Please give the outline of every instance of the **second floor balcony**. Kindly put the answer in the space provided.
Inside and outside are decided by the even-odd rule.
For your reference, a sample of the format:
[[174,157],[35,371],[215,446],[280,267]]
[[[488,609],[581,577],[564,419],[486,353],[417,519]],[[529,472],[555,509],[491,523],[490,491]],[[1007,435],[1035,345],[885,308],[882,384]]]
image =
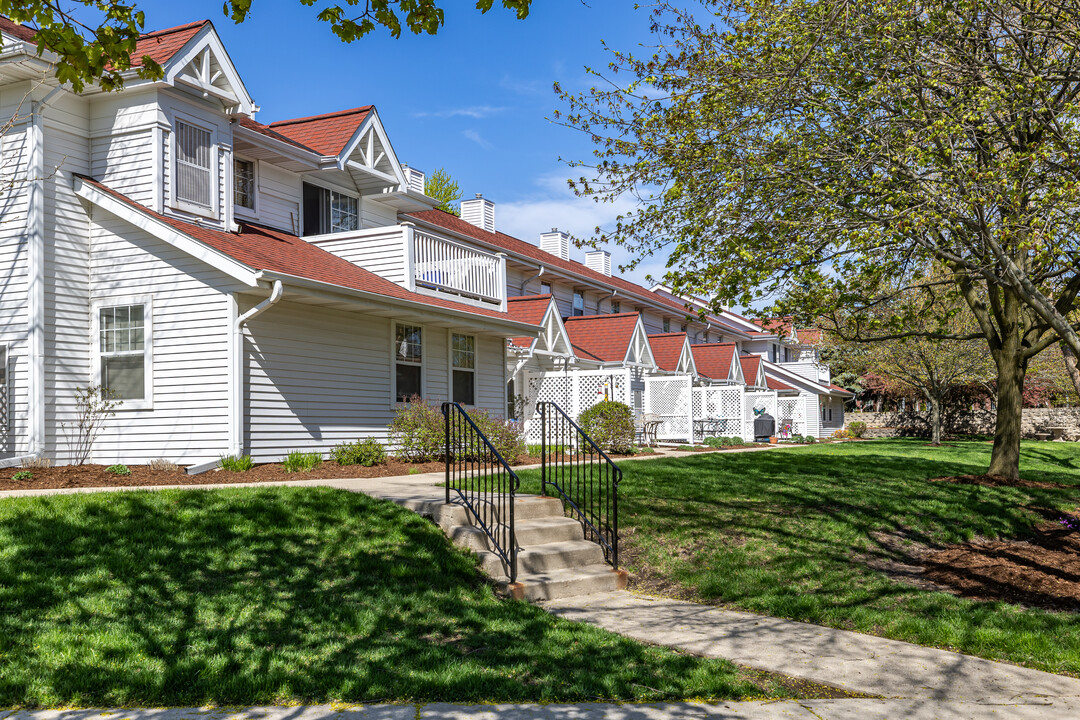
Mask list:
[[307,241],[410,290],[421,293],[448,296],[458,301],[506,310],[506,259],[504,255],[490,253],[446,237],[405,224],[349,232],[306,237]]

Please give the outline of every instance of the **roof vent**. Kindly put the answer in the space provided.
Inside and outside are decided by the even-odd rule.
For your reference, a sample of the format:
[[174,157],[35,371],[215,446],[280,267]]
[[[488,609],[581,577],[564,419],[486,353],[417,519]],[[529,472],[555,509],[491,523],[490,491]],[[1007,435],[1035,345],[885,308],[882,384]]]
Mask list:
[[611,276],[611,253],[605,250],[593,250],[585,253],[585,265],[590,269],[609,277]]
[[402,168],[405,179],[407,188],[423,194],[425,190],[425,173],[419,170],[402,164]]
[[493,202],[484,198],[477,192],[475,199],[463,200],[460,204],[461,218],[465,221],[488,232],[495,233],[495,214]]
[[540,249],[558,257],[565,261],[569,261],[570,242],[570,238],[568,233],[558,230],[558,228],[552,228],[550,232],[545,233],[541,233],[539,245]]

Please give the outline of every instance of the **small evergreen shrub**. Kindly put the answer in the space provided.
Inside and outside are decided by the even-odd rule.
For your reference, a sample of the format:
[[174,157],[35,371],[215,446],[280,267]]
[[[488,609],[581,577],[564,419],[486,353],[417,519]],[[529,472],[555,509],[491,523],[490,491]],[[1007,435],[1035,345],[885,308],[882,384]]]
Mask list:
[[306,452],[295,450],[289,453],[282,463],[283,467],[287,473],[302,472],[309,472],[319,466],[322,462],[321,455],[317,452]]
[[849,436],[855,438],[862,438],[866,432],[867,424],[862,421],[853,421],[847,424],[846,428]]
[[220,459],[220,466],[223,470],[235,472],[241,472],[250,470],[254,467],[254,463],[250,455],[243,455],[241,456],[225,456]]
[[33,477],[33,473],[27,470],[24,470],[17,472],[12,476],[12,480],[17,481],[22,481],[31,480]]
[[404,461],[418,463],[435,461],[442,457],[445,443],[445,422],[441,408],[415,395],[408,403],[397,406],[389,431],[390,442],[396,449],[397,456]]
[[813,444],[817,442],[817,438],[814,436],[808,435],[804,437],[804,439],[807,444]]
[[635,432],[632,410],[628,405],[613,401],[602,401],[583,412],[580,416],[578,423],[587,434],[606,452],[629,453],[632,449]]
[[110,466],[105,469],[108,473],[119,476],[124,476],[131,475],[131,471],[130,468],[123,464],[117,464]]
[[376,439],[369,437],[361,441],[341,443],[332,449],[331,454],[332,459],[340,465],[358,465],[369,467],[386,463],[386,453],[384,447]]
[[727,438],[716,436],[704,437],[703,444],[711,448],[719,448],[725,446],[727,443]]

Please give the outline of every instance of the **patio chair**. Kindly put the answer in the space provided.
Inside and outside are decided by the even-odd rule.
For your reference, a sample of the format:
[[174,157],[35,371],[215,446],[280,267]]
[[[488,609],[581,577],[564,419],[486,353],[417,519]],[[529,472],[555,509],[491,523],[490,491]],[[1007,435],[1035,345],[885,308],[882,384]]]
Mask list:
[[657,444],[657,435],[658,429],[662,422],[661,418],[655,414],[649,413],[642,416],[644,438],[646,442],[650,447]]

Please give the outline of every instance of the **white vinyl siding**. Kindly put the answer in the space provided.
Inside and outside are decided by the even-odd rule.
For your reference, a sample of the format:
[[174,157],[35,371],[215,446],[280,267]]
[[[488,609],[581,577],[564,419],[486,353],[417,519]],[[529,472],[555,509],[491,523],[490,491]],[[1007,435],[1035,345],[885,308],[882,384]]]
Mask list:
[[[389,343],[394,323],[383,318],[291,302],[286,298],[250,322],[246,339],[247,387],[245,402],[249,419],[246,441],[256,462],[276,461],[294,448],[325,453],[340,442],[371,436],[385,442],[394,407],[388,401]],[[503,339],[477,336],[477,405],[501,417],[505,411]],[[424,328],[424,393],[427,400],[437,404],[448,399],[447,333]],[[255,303],[240,306],[240,313]]]
[[[25,176],[27,159],[27,132],[25,126],[17,125],[0,137],[0,180],[6,188],[0,195],[0,244],[0,265],[3,269],[3,283],[0,287],[0,339],[8,348],[10,430],[0,443],[0,456],[11,456],[27,452],[28,379],[29,367],[27,353],[28,250],[25,233],[28,207],[28,188],[26,183],[13,181]],[[5,118],[13,117],[27,89],[17,87],[7,90],[0,89],[0,108]]]
[[328,235],[306,238],[310,242],[327,251],[401,286],[407,286],[406,255],[404,227],[394,226],[347,234],[343,237]]

